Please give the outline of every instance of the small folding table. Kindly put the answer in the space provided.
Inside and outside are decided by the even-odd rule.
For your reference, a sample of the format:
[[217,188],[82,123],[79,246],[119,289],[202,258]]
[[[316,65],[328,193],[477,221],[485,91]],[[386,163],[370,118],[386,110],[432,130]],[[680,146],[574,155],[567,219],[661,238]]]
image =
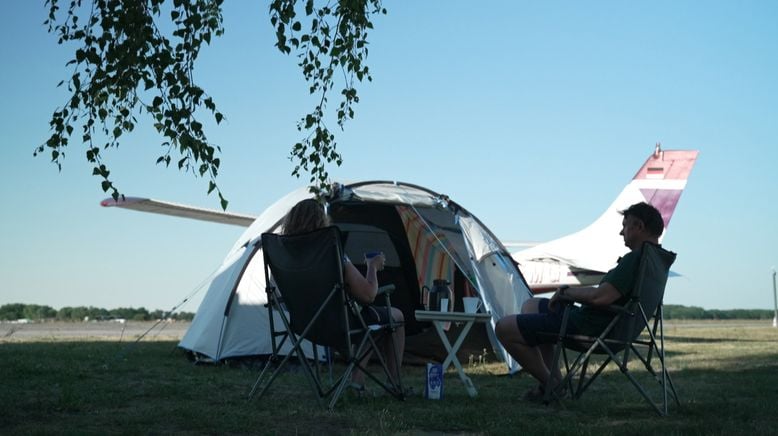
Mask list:
[[[473,324],[477,322],[481,323],[488,322],[492,316],[488,313],[443,312],[435,311],[415,310],[415,317],[417,321],[425,321],[432,322],[448,354],[442,365],[444,373],[452,362],[457,370],[460,379],[471,397],[477,396],[477,391],[470,378],[465,374],[461,364],[457,358],[456,354],[470,330]],[[464,323],[462,330],[452,346],[444,330],[444,324],[448,322]]]

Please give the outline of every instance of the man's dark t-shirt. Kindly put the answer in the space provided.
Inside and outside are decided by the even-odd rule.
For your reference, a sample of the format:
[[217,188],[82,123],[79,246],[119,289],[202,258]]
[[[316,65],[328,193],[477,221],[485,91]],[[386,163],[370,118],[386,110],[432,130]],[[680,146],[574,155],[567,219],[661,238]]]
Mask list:
[[[636,250],[628,253],[619,260],[616,267],[607,272],[599,284],[609,283],[615,287],[622,296],[612,304],[623,305],[631,295],[634,287],[639,265],[641,250]],[[570,320],[577,329],[584,335],[599,335],[612,319],[614,314],[604,311],[600,311],[585,305],[583,306],[574,308],[570,315]]]

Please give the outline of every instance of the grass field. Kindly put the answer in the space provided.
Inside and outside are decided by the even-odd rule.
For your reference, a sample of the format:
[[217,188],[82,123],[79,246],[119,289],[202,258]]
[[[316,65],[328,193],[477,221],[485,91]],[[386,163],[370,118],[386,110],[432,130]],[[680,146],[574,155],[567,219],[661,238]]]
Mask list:
[[442,401],[425,400],[418,394],[423,391],[423,367],[404,367],[405,381],[418,393],[401,403],[386,396],[362,398],[347,395],[331,413],[318,403],[301,373],[292,371],[284,375],[261,400],[246,401],[247,394],[257,374],[257,368],[192,365],[176,347],[176,340],[163,336],[146,339],[130,348],[114,339],[86,338],[0,339],[0,434],[447,434],[547,434],[564,433],[587,434],[776,434],[778,430],[778,331],[767,322],[726,321],[666,324],[669,367],[681,399],[681,407],[672,406],[668,417],[659,417],[619,372],[608,371],[582,399],[545,407],[524,402],[519,397],[534,384],[526,375],[507,377],[505,368],[497,362],[468,366],[467,371],[480,391],[477,398],[468,397],[452,369],[445,377],[445,397]]

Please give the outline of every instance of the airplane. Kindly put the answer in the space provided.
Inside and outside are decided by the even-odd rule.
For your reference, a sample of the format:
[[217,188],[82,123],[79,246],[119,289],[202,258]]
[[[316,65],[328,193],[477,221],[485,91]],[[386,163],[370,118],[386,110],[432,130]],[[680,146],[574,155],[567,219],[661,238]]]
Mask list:
[[[555,291],[559,286],[588,286],[598,284],[606,272],[615,266],[619,257],[628,252],[619,233],[622,217],[619,212],[638,202],[644,201],[656,207],[662,215],[666,231],[699,153],[695,150],[661,150],[661,144],[657,143],[653,152],[609,207],[591,224],[579,231],[548,242],[538,244],[519,251],[512,252],[512,257],[517,263],[532,292],[536,294]],[[523,244],[504,243],[509,247],[517,247]]]
[[[669,224],[696,160],[699,152],[695,150],[661,150],[661,144],[657,143],[653,152],[613,202],[598,219],[582,230],[548,242],[537,244],[503,242],[504,247],[518,247],[528,245],[528,248],[510,253],[534,294],[555,291],[560,285],[579,286],[596,285],[608,270],[614,267],[619,257],[628,252],[619,233],[622,216],[618,213],[635,203],[644,201],[653,205],[661,212],[666,228]],[[125,197],[116,202],[112,197],[100,202],[102,207],[116,207],[246,227],[250,226],[257,216],[213,210],[146,198]]]

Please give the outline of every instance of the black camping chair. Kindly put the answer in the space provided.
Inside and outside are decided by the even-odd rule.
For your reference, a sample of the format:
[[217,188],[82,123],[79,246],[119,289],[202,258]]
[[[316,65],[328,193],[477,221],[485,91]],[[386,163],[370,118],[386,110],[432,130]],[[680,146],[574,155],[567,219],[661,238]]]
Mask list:
[[[328,407],[332,409],[348,384],[353,371],[358,368],[385,390],[400,400],[405,398],[400,379],[394,380],[375,341],[387,335],[393,341],[392,334],[399,325],[390,318],[389,324],[368,325],[361,316],[359,306],[345,289],[343,257],[340,232],[337,227],[332,226],[304,234],[284,236],[267,232],[261,236],[266,277],[271,277],[266,288],[269,314],[272,354],[253,386],[249,398],[259,389],[259,397],[265,393],[292,356],[296,355],[319,400],[331,397]],[[339,351],[346,360],[346,368],[342,375],[334,381],[325,382],[320,375],[318,345]],[[386,377],[386,383],[368,371],[360,363],[369,352],[374,352]],[[288,338],[293,349],[283,358],[267,380],[265,378],[268,368],[280,359],[282,346]],[[313,362],[307,359],[302,346],[304,340],[314,345]],[[395,286],[389,285],[378,289],[385,296],[387,306],[391,306],[388,296]],[[274,320],[274,311],[281,320],[284,326],[277,326]]]
[[[670,268],[677,255],[654,244],[647,242],[643,245],[636,284],[631,297],[623,306],[614,305],[601,308],[615,315],[598,337],[567,333],[568,319],[572,301],[561,296],[560,301],[566,304],[558,341],[554,349],[552,373],[556,372],[562,354],[567,374],[554,389],[546,389],[545,402],[560,398],[567,389],[574,399],[578,399],[595,380],[610,362],[614,362],[621,371],[661,416],[668,414],[668,393],[680,407],[677,394],[669,373],[666,368],[663,329],[663,296]],[[646,369],[659,384],[661,399],[655,399],[657,392],[649,393],[629,370],[628,365],[631,356],[637,357]],[[587,378],[587,369],[593,354],[605,355],[604,360],[593,374]],[[571,365],[567,349],[578,353]]]

